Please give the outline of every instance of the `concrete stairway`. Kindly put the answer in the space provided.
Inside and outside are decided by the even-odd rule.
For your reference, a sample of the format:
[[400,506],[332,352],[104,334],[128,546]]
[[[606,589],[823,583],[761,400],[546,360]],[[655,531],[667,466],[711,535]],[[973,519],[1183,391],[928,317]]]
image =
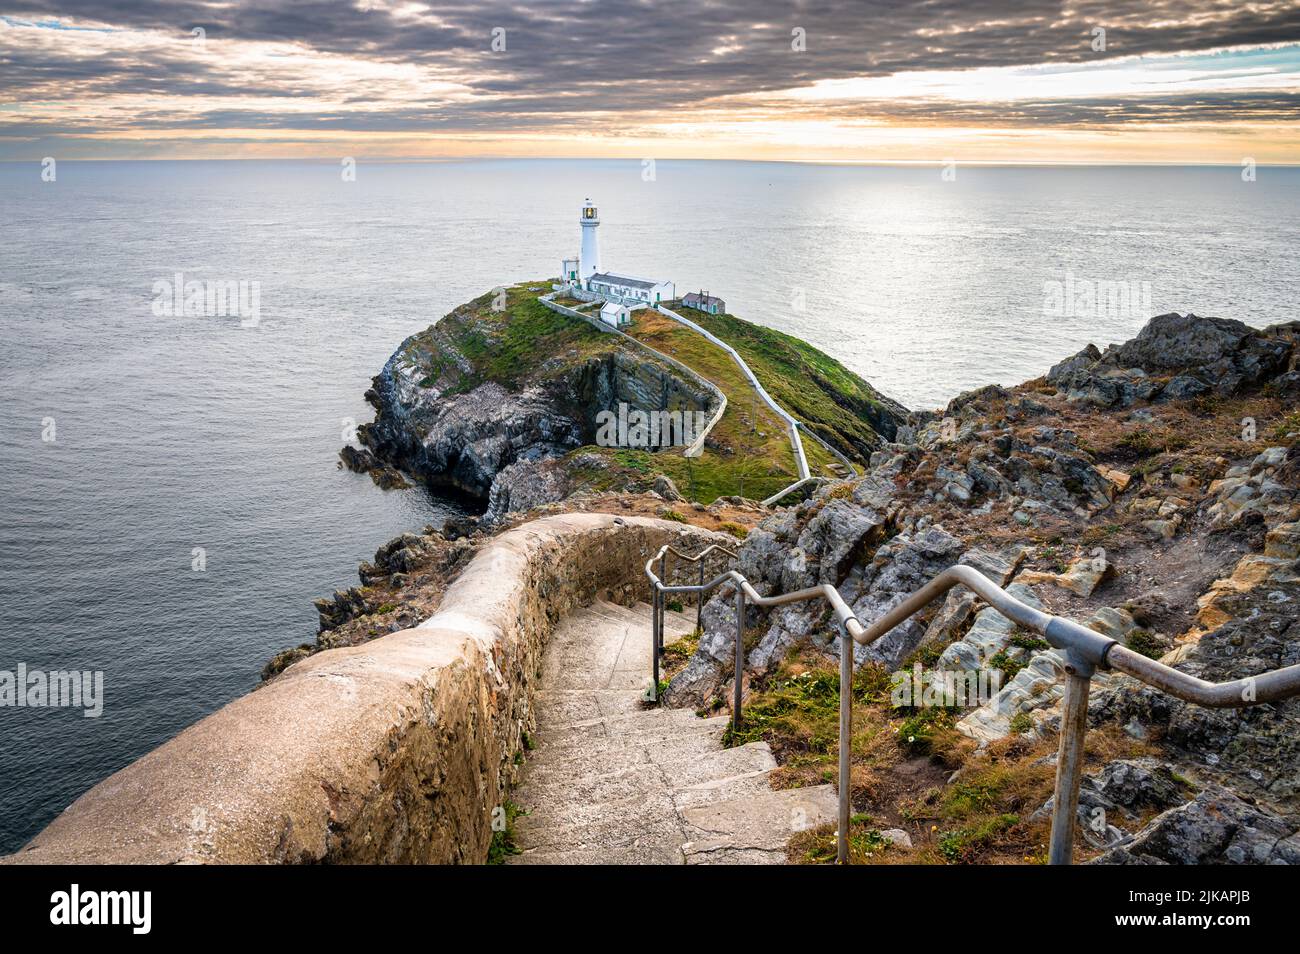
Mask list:
[[[774,791],[767,780],[776,763],[765,742],[725,749],[722,743],[727,717],[700,719],[691,711],[654,708],[643,702],[651,664],[651,618],[648,604],[631,609],[600,601],[561,622],[547,646],[537,701],[539,725],[535,750],[529,754],[522,785],[511,798],[527,812],[516,820],[516,841],[525,851],[509,859],[509,864],[639,864],[784,863],[786,842],[795,831],[834,821],[837,807],[832,786]],[[694,630],[694,618],[668,612],[664,638],[670,642]]]

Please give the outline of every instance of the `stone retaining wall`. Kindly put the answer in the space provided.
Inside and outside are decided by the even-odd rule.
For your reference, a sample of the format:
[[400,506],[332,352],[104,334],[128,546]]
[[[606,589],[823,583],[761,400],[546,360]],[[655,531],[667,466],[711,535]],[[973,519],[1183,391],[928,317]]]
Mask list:
[[646,598],[643,562],[665,542],[699,550],[717,535],[673,522],[598,514],[568,514],[532,521],[487,542],[447,591],[437,613],[419,626],[357,646],[321,652],[291,667],[269,684],[227,705],[90,790],[5,863],[478,863],[486,859],[493,810],[503,803],[523,734],[535,728],[532,698],[546,638],[559,618],[602,595],[623,602]]

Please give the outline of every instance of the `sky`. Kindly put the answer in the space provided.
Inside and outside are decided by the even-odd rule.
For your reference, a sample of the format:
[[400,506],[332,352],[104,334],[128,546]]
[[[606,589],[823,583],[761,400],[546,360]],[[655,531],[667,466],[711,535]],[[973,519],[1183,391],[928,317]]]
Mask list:
[[506,156],[755,159],[856,162],[1300,162],[1300,0],[1104,0],[1082,3],[1065,0],[830,0],[826,2],[623,0],[412,2],[405,0],[121,0],[0,2],[0,159],[279,158],[380,159]]

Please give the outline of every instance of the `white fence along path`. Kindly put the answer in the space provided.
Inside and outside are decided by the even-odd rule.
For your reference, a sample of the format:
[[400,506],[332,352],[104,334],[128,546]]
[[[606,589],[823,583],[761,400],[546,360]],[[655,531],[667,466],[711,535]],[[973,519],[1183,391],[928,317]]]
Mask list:
[[[764,501],[764,505],[771,506],[784,497],[817,479],[810,472],[801,437],[802,424],[773,399],[741,356],[733,347],[701,326],[661,304],[656,304],[656,310],[700,335],[726,352],[738,366],[758,395],[786,424],[799,478]],[[700,435],[684,452],[685,456],[696,456],[702,452],[705,438],[722,417],[727,405],[727,398],[718,386],[682,362],[611,326],[597,317],[554,302],[553,294],[540,297],[542,304],[553,311],[583,320],[603,332],[617,334],[637,347],[667,362],[705,384],[718,398],[719,406]],[[847,457],[810,430],[809,435],[840,461],[849,471],[850,475],[856,475],[856,470]]]
[[[787,423],[789,433],[799,475],[797,480],[762,502],[769,506],[815,479],[810,472],[801,438],[802,424],[785,410],[768,394],[746,362],[734,348],[698,324],[660,304],[656,306],[658,311],[699,334],[728,353],[766,404]],[[856,470],[846,456],[832,446],[813,431],[808,431],[809,435],[843,464],[852,476],[856,476]]]
[[695,440],[682,451],[685,457],[695,457],[701,454],[708,435],[721,419],[727,407],[727,398],[719,387],[699,373],[682,362],[651,347],[594,316],[560,304],[554,301],[551,294],[538,299],[547,309],[585,321],[602,332],[616,334],[643,351],[683,372],[690,378],[700,383],[717,398],[717,408]]

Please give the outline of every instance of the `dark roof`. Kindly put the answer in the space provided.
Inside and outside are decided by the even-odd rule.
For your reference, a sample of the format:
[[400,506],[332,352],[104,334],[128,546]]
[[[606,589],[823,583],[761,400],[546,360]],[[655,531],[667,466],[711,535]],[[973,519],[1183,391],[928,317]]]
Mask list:
[[689,292],[683,298],[683,302],[687,304],[724,304],[723,300],[715,296],[707,295],[702,296],[695,292]]
[[651,289],[655,287],[655,282],[622,276],[612,273],[594,273],[588,281],[645,289]]

